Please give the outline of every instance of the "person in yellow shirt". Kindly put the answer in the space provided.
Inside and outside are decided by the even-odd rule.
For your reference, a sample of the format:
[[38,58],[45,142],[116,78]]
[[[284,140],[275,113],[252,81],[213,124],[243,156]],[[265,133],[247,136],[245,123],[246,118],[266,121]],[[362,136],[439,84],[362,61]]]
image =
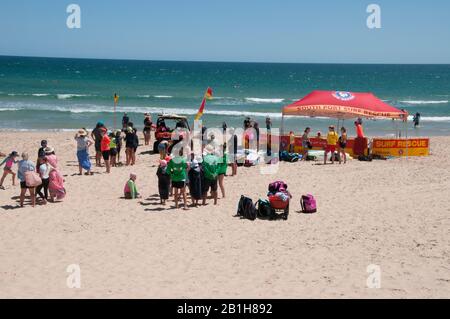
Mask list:
[[334,156],[336,149],[337,143],[339,139],[339,137],[335,130],[335,126],[329,126],[329,131],[327,135],[327,146],[325,150],[324,163],[326,166],[327,157],[328,153],[332,152],[331,153],[331,161],[333,165],[334,163]]

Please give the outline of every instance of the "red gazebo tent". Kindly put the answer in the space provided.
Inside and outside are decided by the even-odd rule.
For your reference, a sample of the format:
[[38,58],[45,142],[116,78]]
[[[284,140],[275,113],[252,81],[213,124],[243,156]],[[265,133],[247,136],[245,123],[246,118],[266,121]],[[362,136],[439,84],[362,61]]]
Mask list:
[[283,108],[283,116],[287,115],[317,117],[326,117],[335,118],[341,120],[361,117],[362,118],[378,118],[403,119],[407,119],[407,112],[396,108],[382,101],[371,93],[359,93],[336,91],[314,91],[302,99],[294,103]]
[[281,127],[282,135],[284,134],[284,116],[322,117],[333,118],[338,120],[338,130],[340,120],[361,118],[372,119],[395,119],[402,120],[405,124],[406,136],[407,138],[407,126],[406,122],[409,114],[404,110],[400,110],[384,102],[371,93],[359,93],[340,91],[318,91],[312,92],[300,100],[292,104],[285,106],[282,111],[282,123]]

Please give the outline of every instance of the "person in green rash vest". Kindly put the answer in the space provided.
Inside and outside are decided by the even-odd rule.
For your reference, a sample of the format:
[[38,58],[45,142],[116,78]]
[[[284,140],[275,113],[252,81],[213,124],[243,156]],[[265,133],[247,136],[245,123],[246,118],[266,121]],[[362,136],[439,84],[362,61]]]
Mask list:
[[140,195],[137,188],[136,183],[137,175],[132,173],[131,173],[129,179],[125,185],[124,190],[124,195],[126,199],[133,199],[140,198]]
[[225,198],[225,196],[224,177],[226,176],[228,164],[228,157],[226,152],[227,146],[226,142],[225,144],[224,142],[223,149],[223,155],[220,160],[218,166],[218,181],[222,196],[222,198]]
[[174,189],[174,193],[175,207],[178,208],[178,203],[180,195],[184,196],[183,197],[184,209],[187,210],[187,205],[186,190],[185,188],[186,184],[188,164],[183,154],[183,150],[181,148],[179,155],[171,159],[167,166],[167,171],[171,177],[172,185]]
[[217,205],[217,195],[218,181],[219,163],[219,159],[214,153],[214,148],[209,145],[205,148],[206,155],[203,158],[202,169],[203,167],[203,178],[202,182],[203,188],[203,197],[202,204],[206,206],[206,199],[209,189],[211,189],[211,193],[214,199],[214,205]]

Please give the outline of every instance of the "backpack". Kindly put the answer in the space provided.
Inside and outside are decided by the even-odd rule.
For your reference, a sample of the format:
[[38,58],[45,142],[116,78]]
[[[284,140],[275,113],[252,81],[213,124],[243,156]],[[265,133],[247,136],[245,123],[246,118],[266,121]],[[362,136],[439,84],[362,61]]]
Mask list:
[[242,195],[239,201],[238,206],[237,212],[236,216],[238,216],[242,218],[252,220],[252,221],[256,219],[257,215],[257,211],[253,202],[251,199]]
[[267,200],[265,200],[259,199],[257,203],[257,217],[263,219],[268,219],[270,220],[276,218],[275,213],[271,206],[269,201]]
[[371,156],[361,155],[359,157],[358,155],[358,160],[361,161],[365,161],[370,162],[372,161],[372,157]]
[[304,213],[316,213],[317,211],[316,201],[313,195],[309,194],[307,195],[303,195],[301,199],[301,205],[303,214]]
[[286,191],[288,187],[288,186],[285,182],[281,181],[276,181],[271,183],[270,183],[268,187],[268,191],[273,194],[280,192]]

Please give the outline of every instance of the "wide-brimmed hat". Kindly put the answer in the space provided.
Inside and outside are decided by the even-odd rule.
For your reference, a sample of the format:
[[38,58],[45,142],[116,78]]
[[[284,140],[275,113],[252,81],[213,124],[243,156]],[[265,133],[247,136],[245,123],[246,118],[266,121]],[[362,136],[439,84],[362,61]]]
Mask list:
[[86,136],[88,135],[87,131],[83,129],[79,129],[77,132],[77,136],[81,137]]
[[44,149],[45,154],[50,154],[54,152],[54,148],[49,146],[45,148]]

